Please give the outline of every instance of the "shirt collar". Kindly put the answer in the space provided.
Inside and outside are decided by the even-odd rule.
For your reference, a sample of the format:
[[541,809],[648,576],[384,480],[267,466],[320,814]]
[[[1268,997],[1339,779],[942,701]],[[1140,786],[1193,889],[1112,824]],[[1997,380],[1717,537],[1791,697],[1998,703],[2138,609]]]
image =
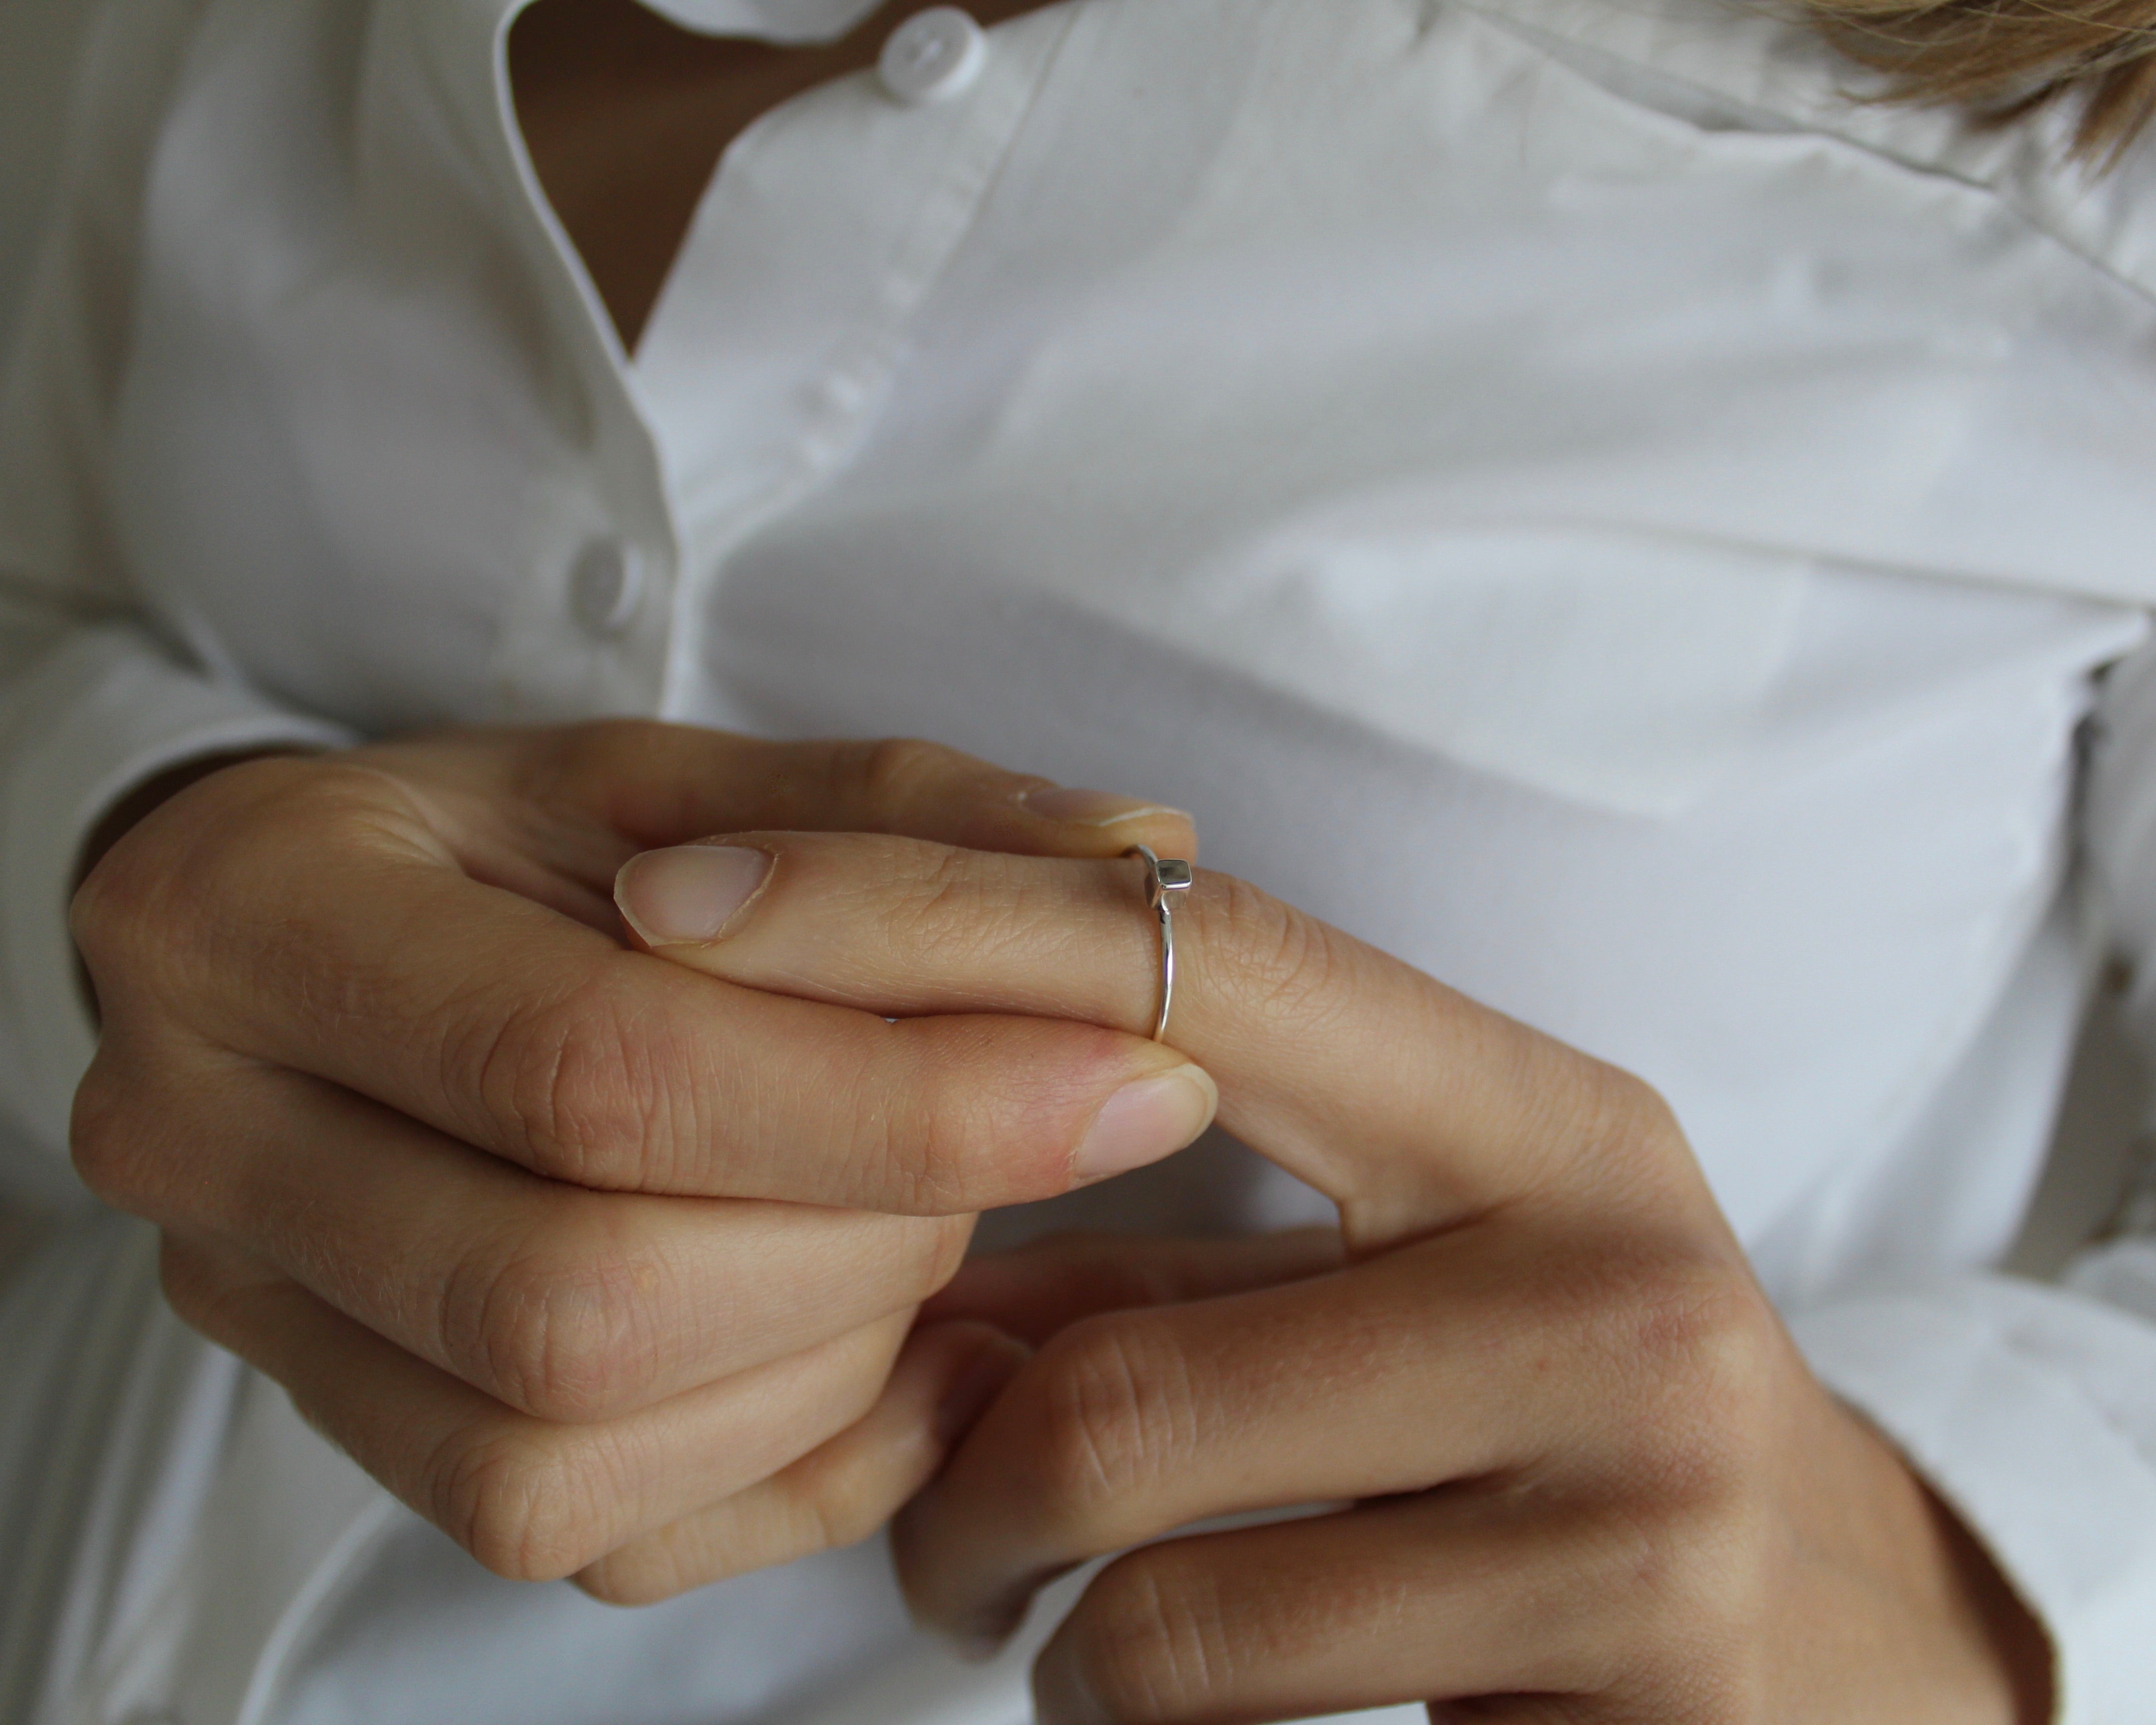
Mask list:
[[737,35],[788,44],[824,42],[839,39],[875,10],[880,0],[641,0],[648,8],[692,31],[708,35]]

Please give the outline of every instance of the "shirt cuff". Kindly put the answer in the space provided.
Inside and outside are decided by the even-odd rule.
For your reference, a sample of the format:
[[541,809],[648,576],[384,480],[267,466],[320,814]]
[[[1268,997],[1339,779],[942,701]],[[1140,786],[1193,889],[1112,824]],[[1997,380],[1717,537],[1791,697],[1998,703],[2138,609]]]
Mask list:
[[1974,1276],[1855,1296],[1792,1317],[1791,1328],[1820,1379],[1878,1425],[1962,1518],[2051,1635],[2057,1657],[2057,1725],[2150,1725],[2156,1721],[2156,1690],[2148,1680],[2150,1625],[2156,1623],[2156,1327],[2073,1294],[2003,1276]]
[[346,747],[357,739],[346,728],[279,707],[246,688],[184,669],[137,629],[115,624],[75,631],[9,686],[0,716],[0,1103],[38,1150],[64,1157],[72,1096],[95,1047],[95,1028],[80,989],[67,916],[83,844],[104,813],[130,789],[167,768],[206,755],[258,748]]

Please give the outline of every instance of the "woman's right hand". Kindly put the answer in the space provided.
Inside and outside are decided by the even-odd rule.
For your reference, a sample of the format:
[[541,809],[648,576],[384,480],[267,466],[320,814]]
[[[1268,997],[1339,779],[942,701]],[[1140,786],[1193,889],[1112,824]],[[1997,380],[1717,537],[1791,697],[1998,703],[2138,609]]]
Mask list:
[[[603,1598],[640,1601],[866,1535],[934,1471],[949,1440],[1014,1370],[1023,1349],[978,1323],[908,1329],[914,1307],[957,1269],[977,1210],[1040,1198],[1179,1148],[1210,1118],[1212,1083],[1173,1051],[1110,1029],[1052,1019],[953,1016],[901,1019],[736,987],[649,956],[624,940],[610,890],[626,859],[718,831],[792,829],[896,833],[974,849],[1108,857],[1137,842],[1188,855],[1187,816],[1055,787],[921,743],[774,745],[685,727],[622,721],[560,729],[450,732],[331,756],[265,758],[224,768],[172,797],[110,847],[78,892],[72,921],[103,1014],[100,1045],[76,1100],[74,1156],[93,1191],[162,1228],[167,1291],[184,1318],[284,1384],[307,1418],[497,1574],[533,1579],[572,1575]],[[1111,1096],[1173,1071],[1182,1076],[1104,1116]]]

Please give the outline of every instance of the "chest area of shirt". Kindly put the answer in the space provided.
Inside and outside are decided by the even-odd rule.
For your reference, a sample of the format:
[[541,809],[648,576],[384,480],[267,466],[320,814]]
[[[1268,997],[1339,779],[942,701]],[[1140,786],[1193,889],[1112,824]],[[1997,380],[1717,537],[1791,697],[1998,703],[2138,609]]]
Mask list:
[[[196,638],[267,685],[368,721],[691,705],[721,595],[748,560],[775,547],[875,580],[911,563],[1064,601],[1394,735],[1634,808],[1672,807],[1712,774],[1784,641],[1795,588],[1812,558],[2025,577],[1954,488],[2015,358],[2034,244],[1941,189],[1768,140],[1724,144],[1606,94],[1473,12],[1379,3],[1342,17],[1274,0],[1085,0],[1004,25],[983,75],[956,100],[908,108],[859,76],[824,85],[758,120],[704,190],[631,374],[610,352],[573,253],[538,218],[511,137],[462,159],[443,115],[422,109],[424,30],[362,72],[286,20],[279,79],[357,80],[358,175],[331,173],[313,148],[267,148],[291,100],[182,113],[161,165],[141,365],[123,407],[146,584]],[[206,186],[239,199],[254,232],[213,254],[192,203]],[[2082,538],[2038,551],[2086,571],[2112,522],[2076,509]],[[204,402],[233,436],[204,441]]]

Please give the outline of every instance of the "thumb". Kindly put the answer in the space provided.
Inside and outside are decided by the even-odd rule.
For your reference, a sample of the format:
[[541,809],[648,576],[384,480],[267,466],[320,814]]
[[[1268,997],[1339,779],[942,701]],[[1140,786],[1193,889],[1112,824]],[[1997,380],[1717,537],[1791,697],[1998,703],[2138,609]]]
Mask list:
[[[1175,982],[1165,1040],[1212,1076],[1226,1130],[1338,1203],[1350,1247],[1365,1251],[1442,1230],[1534,1193],[1594,1191],[1578,1174],[1589,1165],[1635,1180],[1667,1112],[1638,1081],[1455,992],[1409,966],[1234,878],[1201,870],[1173,906]],[[757,889],[718,915],[654,920],[676,865],[648,855],[625,866],[616,890],[624,913],[660,957],[740,984],[896,1016],[945,1014],[1021,1014],[1086,1021],[1142,1037],[1151,1034],[1163,989],[1163,944],[1136,863],[996,855],[901,838],[767,831],[728,841],[756,866]]]

